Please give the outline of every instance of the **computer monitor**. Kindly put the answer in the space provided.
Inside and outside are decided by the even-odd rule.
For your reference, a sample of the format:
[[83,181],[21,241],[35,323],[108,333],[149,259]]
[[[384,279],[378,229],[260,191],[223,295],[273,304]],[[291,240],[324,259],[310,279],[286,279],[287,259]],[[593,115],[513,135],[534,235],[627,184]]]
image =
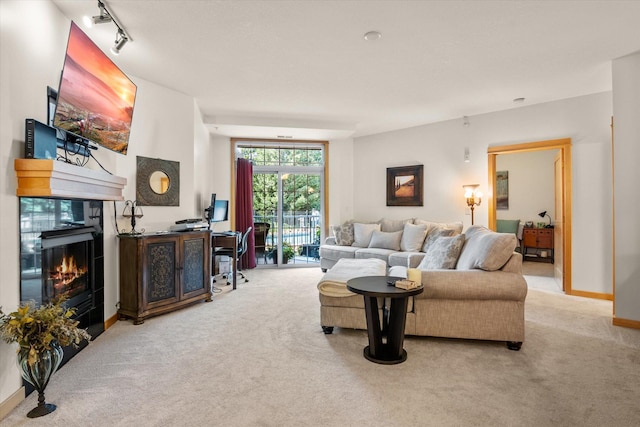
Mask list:
[[215,222],[228,221],[228,208],[229,200],[215,200],[213,211],[210,217],[210,222]]

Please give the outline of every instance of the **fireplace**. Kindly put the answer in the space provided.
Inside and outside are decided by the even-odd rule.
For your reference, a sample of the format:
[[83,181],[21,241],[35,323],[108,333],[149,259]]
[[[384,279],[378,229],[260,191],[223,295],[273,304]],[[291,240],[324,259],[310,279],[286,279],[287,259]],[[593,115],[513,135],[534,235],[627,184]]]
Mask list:
[[41,237],[42,258],[41,295],[41,302],[46,302],[65,294],[68,299],[68,305],[76,308],[77,316],[82,316],[92,308],[92,297],[94,288],[93,263],[94,243],[93,234],[95,230],[93,226],[87,227],[76,227],[42,232]]
[[[65,292],[68,297],[67,306],[76,308],[75,319],[79,321],[79,327],[86,328],[94,339],[104,331],[104,288],[103,202],[90,200],[72,200],[30,197],[20,197],[20,236],[21,240],[20,255],[20,286],[22,302],[34,301],[36,305],[46,303]],[[64,349],[63,364],[81,350],[68,347]]]

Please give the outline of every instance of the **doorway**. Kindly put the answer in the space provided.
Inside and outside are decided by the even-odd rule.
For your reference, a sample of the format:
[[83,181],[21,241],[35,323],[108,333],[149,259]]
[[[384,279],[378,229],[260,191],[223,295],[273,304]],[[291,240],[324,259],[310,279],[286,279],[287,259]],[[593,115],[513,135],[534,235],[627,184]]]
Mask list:
[[489,191],[488,210],[489,228],[496,230],[497,204],[494,196],[496,189],[496,161],[498,155],[531,152],[545,150],[558,150],[558,156],[554,163],[555,179],[555,197],[556,219],[554,230],[554,237],[560,242],[556,247],[554,255],[557,259],[553,274],[561,280],[564,291],[567,295],[572,295],[571,278],[571,233],[572,215],[571,202],[572,198],[571,173],[571,138],[532,142],[505,146],[489,147],[488,152]]

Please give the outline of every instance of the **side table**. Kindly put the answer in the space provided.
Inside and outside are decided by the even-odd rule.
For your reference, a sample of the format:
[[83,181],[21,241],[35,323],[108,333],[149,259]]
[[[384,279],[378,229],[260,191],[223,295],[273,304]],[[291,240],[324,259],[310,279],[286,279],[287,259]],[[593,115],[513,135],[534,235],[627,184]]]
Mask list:
[[[363,295],[365,308],[369,344],[363,351],[364,357],[373,362],[381,364],[396,364],[404,362],[407,357],[407,353],[403,348],[406,319],[406,313],[408,305],[408,297],[423,293],[424,287],[407,290],[388,284],[404,278],[385,276],[366,276],[347,280],[347,287],[349,291]],[[383,316],[382,327],[381,326],[377,297],[390,299],[390,307],[385,306],[383,312],[389,314]],[[386,332],[386,342],[383,342],[383,336]]]

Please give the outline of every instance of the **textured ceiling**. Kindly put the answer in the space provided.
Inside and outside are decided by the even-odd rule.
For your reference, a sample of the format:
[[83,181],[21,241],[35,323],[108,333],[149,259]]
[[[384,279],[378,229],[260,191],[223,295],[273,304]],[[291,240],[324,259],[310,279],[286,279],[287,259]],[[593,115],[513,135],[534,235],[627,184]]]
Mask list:
[[[640,1],[299,1],[105,0],[133,39],[114,60],[125,72],[194,97],[212,134],[274,138],[280,135],[306,139],[367,135],[391,130],[611,90],[611,60],[640,50]],[[82,27],[82,15],[98,15],[97,0],[52,0],[62,12],[80,26],[106,53],[114,42],[115,27],[109,23],[89,29]],[[380,40],[368,43],[362,36],[372,29],[384,34]],[[513,104],[513,98],[526,97],[523,104]]]

